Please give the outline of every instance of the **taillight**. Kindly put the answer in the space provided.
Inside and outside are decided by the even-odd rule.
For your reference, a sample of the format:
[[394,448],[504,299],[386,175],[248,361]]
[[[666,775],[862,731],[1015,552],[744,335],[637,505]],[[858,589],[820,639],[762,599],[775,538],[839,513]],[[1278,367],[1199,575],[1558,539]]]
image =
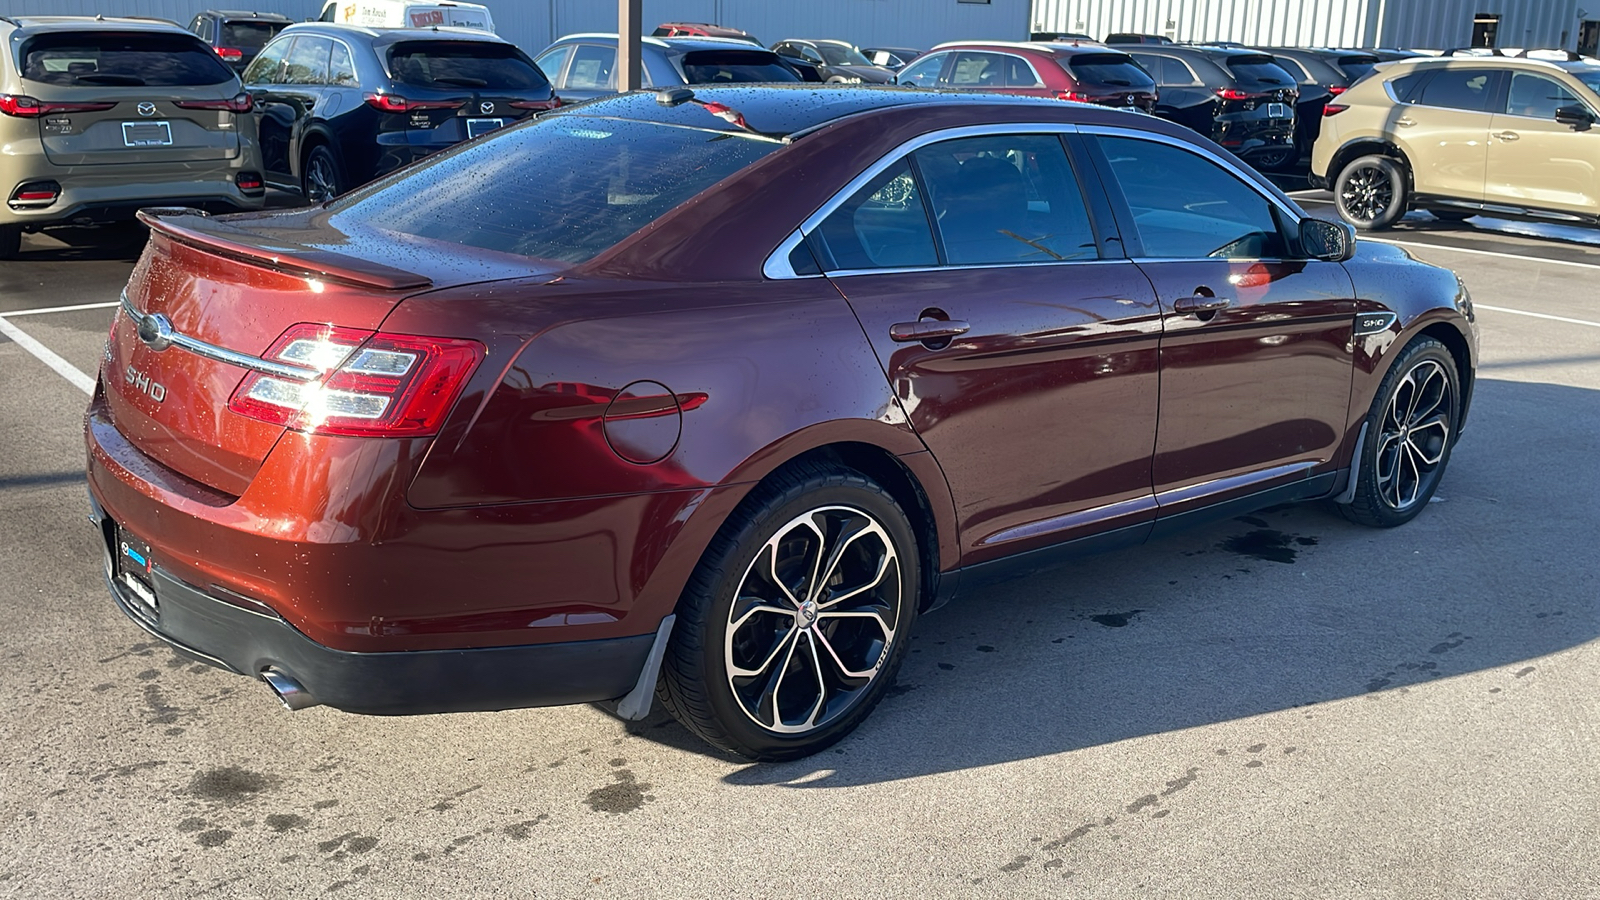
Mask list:
[[552,97],[552,99],[543,101],[527,100],[521,100],[511,101],[508,105],[512,108],[518,109],[539,110],[547,110],[554,109],[560,106],[561,102],[559,98]]
[[255,191],[263,189],[264,183],[259,173],[246,171],[238,173],[235,177],[236,185],[243,191]]
[[43,115],[61,113],[104,111],[112,109],[116,103],[66,103],[44,102],[28,96],[18,95],[0,94],[0,114],[18,117],[38,117]]
[[464,105],[465,99],[437,101],[414,101],[395,94],[368,93],[363,97],[366,103],[384,112],[397,113],[434,109],[456,109]]
[[223,100],[203,100],[177,101],[173,104],[180,108],[189,109],[230,111],[240,113],[246,113],[251,111],[253,107],[253,99],[250,94],[242,92],[229,99]]
[[227,47],[218,47],[214,50],[221,59],[233,61],[238,60],[242,60],[243,54],[242,49]]
[[1323,117],[1330,117],[1338,114],[1348,109],[1349,105],[1335,104],[1330,103],[1324,106],[1322,113]]
[[1331,85],[1328,89],[1332,95],[1337,96],[1343,93],[1349,89],[1348,86],[1342,85]]
[[286,331],[266,353],[269,359],[314,370],[321,374],[306,382],[252,371],[240,384],[229,401],[229,409],[239,414],[308,433],[390,437],[421,436],[435,434],[484,354],[484,347],[476,341],[378,333],[318,324],[299,324]]
[[1231,88],[1217,88],[1215,92],[1221,99],[1233,101],[1238,101],[1254,99],[1264,99],[1268,95],[1259,93],[1249,92]]
[[1089,95],[1081,92],[1068,90],[1069,91],[1057,91],[1055,96],[1059,99],[1071,101],[1089,103],[1090,99]]

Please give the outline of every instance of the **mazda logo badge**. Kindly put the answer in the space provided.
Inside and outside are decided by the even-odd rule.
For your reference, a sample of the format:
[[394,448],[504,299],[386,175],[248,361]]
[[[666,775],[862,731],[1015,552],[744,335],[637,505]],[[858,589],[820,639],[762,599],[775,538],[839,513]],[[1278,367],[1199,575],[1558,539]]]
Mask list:
[[146,101],[147,102],[140,102],[137,106],[137,111],[139,115],[147,117],[154,116],[157,112],[155,103]]
[[153,351],[162,351],[171,346],[174,332],[168,319],[163,314],[153,314],[147,316],[140,321],[137,327],[138,338]]
[[1127,102],[1130,106],[1135,104],[1136,98],[1132,93],[1127,96]]
[[494,110],[494,104],[491,102],[484,102],[480,104],[480,111],[484,114],[491,114]]

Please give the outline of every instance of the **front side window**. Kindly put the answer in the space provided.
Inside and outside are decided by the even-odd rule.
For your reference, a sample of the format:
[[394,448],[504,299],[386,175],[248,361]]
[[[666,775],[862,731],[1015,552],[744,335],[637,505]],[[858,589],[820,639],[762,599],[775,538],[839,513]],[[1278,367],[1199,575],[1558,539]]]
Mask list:
[[1132,215],[1146,257],[1168,259],[1239,258],[1274,258],[1286,256],[1287,247],[1268,199],[1233,173],[1204,156],[1170,145],[1142,139],[1105,137],[1097,139]]
[[935,54],[924,58],[902,71],[898,76],[896,80],[898,84],[922,87],[933,87],[937,82],[945,60],[946,54]]
[[246,84],[269,84],[280,83],[282,67],[286,55],[293,41],[293,37],[286,37],[273,41],[256,57],[242,75],[241,80]]
[[953,87],[972,89],[993,89],[1005,86],[1004,62],[1005,57],[1000,54],[980,52],[958,52],[955,56],[948,84]]
[[326,83],[333,42],[327,38],[299,36],[285,59],[283,82],[288,84],[309,85]]
[[1494,72],[1483,69],[1444,69],[1435,72],[1433,77],[1422,88],[1415,102],[1427,106],[1476,112],[1487,112],[1493,92]]
[[1534,74],[1517,72],[1512,75],[1505,112],[1511,115],[1553,120],[1558,107],[1583,104],[1571,91],[1554,81]]
[[949,265],[970,265],[1065,261],[1097,258],[1098,253],[1083,199],[1059,138],[1054,135],[1010,135],[957,139],[933,144],[915,151],[914,156],[926,186],[929,204]]
[[824,265],[829,271],[936,266],[938,262],[926,210],[916,181],[906,160],[902,159],[871,180],[824,220],[814,235],[824,251]]
[[575,90],[611,90],[613,85],[613,72],[616,61],[616,48],[594,45],[579,45],[574,52],[567,76],[565,88]]
[[515,126],[485,140],[467,143],[335,201],[331,224],[348,233],[365,232],[380,240],[385,234],[407,235],[491,251],[574,264],[585,262],[727,177],[780,148],[780,143],[731,132],[561,113]]

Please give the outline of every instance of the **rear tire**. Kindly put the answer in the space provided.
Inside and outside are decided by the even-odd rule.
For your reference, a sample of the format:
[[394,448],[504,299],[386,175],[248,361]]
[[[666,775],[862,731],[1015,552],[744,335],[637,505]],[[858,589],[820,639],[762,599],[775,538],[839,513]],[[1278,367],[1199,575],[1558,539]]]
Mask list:
[[18,225],[0,225],[0,260],[8,260],[15,259],[20,251],[22,228]]
[[1408,176],[1403,164],[1389,157],[1373,155],[1356,159],[1343,168],[1335,181],[1333,190],[1336,209],[1343,220],[1362,231],[1377,231],[1390,227],[1405,214],[1408,204]]
[[1431,337],[1418,337],[1400,352],[1380,386],[1366,420],[1366,437],[1351,477],[1358,479],[1352,503],[1337,507],[1348,520],[1372,527],[1394,527],[1410,521],[1427,505],[1444,474],[1455,439],[1460,407],[1459,376],[1454,358],[1442,343]]
[[318,145],[308,154],[303,173],[303,192],[307,200],[313,203],[324,203],[337,197],[344,192],[345,188],[343,177],[338,162],[333,153],[327,145]]
[[1277,172],[1290,167],[1300,158],[1298,148],[1288,147],[1260,153],[1254,156],[1250,162],[1259,170]]
[[817,463],[804,463],[782,472],[755,490],[724,525],[700,561],[679,603],[677,623],[665,656],[658,696],[681,723],[712,745],[754,760],[779,761],[809,756],[841,740],[861,723],[887,692],[904,657],[921,598],[919,550],[908,518],[885,489],[856,472]]

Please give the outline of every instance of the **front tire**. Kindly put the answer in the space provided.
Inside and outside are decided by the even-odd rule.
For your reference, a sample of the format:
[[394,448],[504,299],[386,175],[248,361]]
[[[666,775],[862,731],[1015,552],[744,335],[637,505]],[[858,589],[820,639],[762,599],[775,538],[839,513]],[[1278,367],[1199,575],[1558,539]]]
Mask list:
[[345,187],[339,164],[330,148],[325,145],[318,145],[308,154],[303,174],[303,194],[310,203],[323,203],[335,198],[344,192]]
[[1372,155],[1355,159],[1339,173],[1334,186],[1335,204],[1340,217],[1360,231],[1377,231],[1390,227],[1406,213],[1408,202],[1408,178],[1403,164],[1389,157]]
[[841,740],[861,723],[888,691],[904,656],[921,595],[919,550],[909,520],[886,490],[856,472],[817,464],[800,464],[758,488],[721,529],[693,574],[678,608],[678,622],[665,657],[659,693],[666,707],[688,728],[713,746],[759,761],[782,761],[811,755]]
[[1427,505],[1444,474],[1455,439],[1460,407],[1459,376],[1453,356],[1442,343],[1431,337],[1418,337],[1402,351],[1381,384],[1366,420],[1366,437],[1352,477],[1358,478],[1353,502],[1338,507],[1348,520],[1373,527],[1394,527],[1410,521]]

